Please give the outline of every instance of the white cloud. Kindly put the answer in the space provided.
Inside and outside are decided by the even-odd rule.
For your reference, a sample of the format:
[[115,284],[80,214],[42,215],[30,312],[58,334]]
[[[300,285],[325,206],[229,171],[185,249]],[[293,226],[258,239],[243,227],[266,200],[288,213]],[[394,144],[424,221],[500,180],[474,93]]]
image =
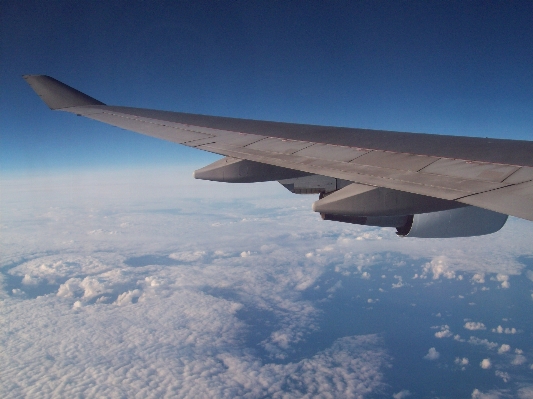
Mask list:
[[431,260],[431,262],[426,263],[423,267],[423,272],[420,277],[425,277],[431,273],[434,280],[438,279],[442,277],[449,279],[455,278],[455,271],[450,268],[449,263],[449,259],[445,256],[438,256]]
[[489,349],[493,349],[499,346],[498,345],[498,344],[494,342],[491,342],[486,339],[482,339],[475,337],[471,336],[467,342],[473,345],[480,345],[485,346]]
[[333,293],[343,288],[342,280],[338,280],[333,286],[326,291],[326,292],[331,293]]
[[23,279],[22,280],[22,284],[27,285],[37,285],[40,283],[40,279],[32,276],[28,274],[25,274]]
[[517,393],[518,393],[518,397],[521,399],[533,399],[533,386],[527,386],[519,389]]
[[510,287],[509,278],[509,276],[504,274],[498,273],[496,277],[497,282],[501,282],[501,287],[506,289]]
[[450,330],[448,325],[444,325],[440,327],[442,329],[434,334],[436,338],[445,338],[450,337],[453,335],[451,331]]
[[392,288],[400,288],[404,286],[403,280],[401,276],[395,275],[394,278],[396,278],[398,280],[397,283],[393,283],[392,286]]
[[393,397],[393,399],[404,399],[412,395],[410,391],[408,390],[402,390],[392,395]]
[[481,284],[485,283],[485,274],[483,273],[475,273],[472,278],[472,281],[475,283]]
[[91,299],[95,297],[103,295],[110,292],[110,290],[105,283],[101,282],[98,278],[92,277],[86,277],[79,283],[79,287],[83,290],[83,299]]
[[[288,361],[297,344],[303,344],[312,332],[320,329],[320,309],[311,300],[305,300],[302,292],[316,285],[330,265],[337,265],[341,273],[374,273],[370,267],[389,261],[388,254],[404,254],[408,262],[432,258],[424,270],[427,279],[452,278],[460,272],[511,275],[522,273],[523,265],[514,256],[531,253],[528,226],[512,218],[510,227],[498,235],[464,240],[428,240],[426,246],[413,239],[398,240],[392,230],[321,222],[310,210],[311,196],[289,197],[277,183],[237,186],[190,180],[190,173],[171,169],[160,174],[139,170],[122,180],[112,173],[90,174],[90,181],[70,176],[60,181],[32,180],[22,195],[18,181],[10,187],[2,184],[3,205],[1,254],[4,262],[22,262],[8,273],[37,283],[14,288],[21,296],[13,297],[1,292],[8,318],[0,318],[0,331],[12,331],[0,353],[0,386],[16,397],[31,396],[31,392],[42,392],[42,396],[56,396],[221,397],[362,396],[384,387],[382,370],[387,364],[387,354],[376,336],[344,337],[300,360]],[[252,313],[256,310],[272,318],[272,329],[252,349],[243,342],[254,327],[239,318],[242,309]],[[48,284],[55,287],[51,294],[28,299],[24,292]],[[146,264],[131,265],[127,260],[149,258]],[[171,259],[187,264],[178,266],[158,264]],[[489,347],[494,343],[478,339],[471,342]],[[246,247],[245,255],[254,254],[252,262],[239,256]],[[435,347],[426,356],[439,356]],[[401,274],[391,268],[387,276]],[[404,285],[399,275],[397,286]],[[266,355],[256,355],[257,348]]]
[[[55,295],[23,300],[6,297],[10,315],[25,315],[23,319],[0,320],[0,331],[5,331],[5,324],[24,326],[24,334],[12,334],[7,344],[11,352],[1,351],[4,360],[0,366],[0,386],[10,390],[10,395],[24,397],[37,388],[43,395],[71,397],[77,395],[108,397],[119,396],[164,396],[171,392],[177,397],[212,397],[239,396],[256,397],[289,395],[295,397],[305,395],[363,396],[382,386],[382,370],[388,357],[375,336],[346,337],[333,342],[329,347],[298,361],[277,364],[275,359],[287,358],[296,343],[304,342],[308,334],[318,328],[316,322],[319,311],[311,302],[302,299],[300,292],[312,286],[324,271],[324,265],[331,261],[322,254],[307,262],[304,254],[327,246],[316,232],[311,240],[308,235],[287,235],[295,226],[287,225],[286,231],[265,230],[264,234],[256,234],[258,226],[232,227],[226,223],[210,234],[211,223],[204,223],[200,211],[196,220],[179,223],[180,215],[171,217],[159,212],[142,214],[136,207],[132,216],[125,207],[120,215],[83,220],[83,211],[76,210],[57,230],[95,223],[97,228],[69,231],[69,240],[48,240],[49,230],[39,240],[42,249],[29,247],[25,251],[57,252],[57,255],[41,255],[14,268],[10,272],[22,278],[26,273],[36,283],[29,288],[50,282],[59,286]],[[272,333],[255,347],[247,348],[243,339],[250,327],[235,315],[244,307],[269,313],[274,321]],[[118,227],[125,230],[128,239],[94,234],[86,235],[87,230],[112,231]],[[239,257],[244,243],[249,249],[244,254],[261,253],[252,264]],[[146,259],[146,264],[128,266],[127,258]],[[257,346],[268,353],[262,358],[252,355]],[[165,257],[188,265],[166,266]],[[222,297],[207,294],[206,287],[220,290]],[[332,246],[327,257],[337,257],[336,247]],[[364,266],[379,261],[369,258],[360,262]],[[229,300],[223,296],[226,291],[237,294]],[[62,332],[58,335],[54,329],[60,323]],[[199,249],[175,251],[175,247]],[[227,235],[220,238],[220,232],[224,227]],[[14,380],[18,381],[16,387],[7,382]],[[244,303],[235,301],[240,294]],[[183,232],[183,224],[191,227]]]
[[175,252],[167,256],[171,259],[176,260],[182,262],[193,262],[198,261],[202,259],[206,256],[206,252],[204,251],[184,251],[180,252]]
[[458,365],[465,366],[469,364],[469,362],[468,358],[464,357],[462,358],[456,357],[454,363]]
[[133,303],[134,300],[139,298],[140,294],[141,296],[141,291],[137,289],[133,290],[130,290],[119,295],[115,303],[119,306],[124,306]]
[[502,334],[502,333],[509,334],[515,334],[519,331],[516,330],[516,328],[508,328],[508,327],[504,329],[500,324],[497,328],[494,328],[491,330],[492,332]]
[[519,354],[515,356],[511,363],[513,365],[520,365],[524,364],[527,360],[526,357],[520,354]]
[[70,278],[64,283],[60,286],[58,292],[57,291],[57,296],[64,297],[73,297],[77,295],[81,295],[82,290],[80,286],[81,280],[82,279],[76,278]]
[[378,232],[366,232],[368,233],[363,233],[357,237],[354,239],[358,241],[365,240],[380,240],[384,237]]
[[500,348],[498,349],[498,353],[501,354],[505,353],[510,351],[511,348],[510,345],[506,344],[502,344]]
[[466,322],[464,326],[465,329],[472,330],[485,330],[486,328],[486,327],[483,323],[479,322]]
[[440,353],[433,347],[431,348],[430,348],[428,352],[424,357],[424,359],[429,360],[435,360],[439,358],[440,357]]
[[498,399],[502,398],[502,392],[500,391],[492,390],[488,392],[485,393],[477,389],[473,389],[475,390],[472,393],[472,399]]
[[444,330],[435,333],[435,337],[440,338],[445,338],[449,337],[453,335],[450,330]]
[[489,358],[484,358],[480,363],[480,367],[484,369],[488,369],[492,367],[492,366],[491,362]]
[[496,370],[495,373],[496,376],[502,378],[505,383],[509,382],[511,378],[510,377],[509,373],[498,370]]

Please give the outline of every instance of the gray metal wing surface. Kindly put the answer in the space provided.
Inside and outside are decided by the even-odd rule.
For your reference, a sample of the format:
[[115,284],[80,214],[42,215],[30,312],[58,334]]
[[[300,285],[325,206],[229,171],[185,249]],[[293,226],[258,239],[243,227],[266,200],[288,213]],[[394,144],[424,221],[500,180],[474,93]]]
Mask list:
[[339,127],[332,127],[241,119],[106,105],[50,77],[42,75],[27,75],[23,77],[50,108],[72,113],[132,131],[233,158],[242,159],[319,175],[327,176],[372,186],[381,187],[448,200],[452,200],[533,221],[533,141],[523,141],[410,133]]

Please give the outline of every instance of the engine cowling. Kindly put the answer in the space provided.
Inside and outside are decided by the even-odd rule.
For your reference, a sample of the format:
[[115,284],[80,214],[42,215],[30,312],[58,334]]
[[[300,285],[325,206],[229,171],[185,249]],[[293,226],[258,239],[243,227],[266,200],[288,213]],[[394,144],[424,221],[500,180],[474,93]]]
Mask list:
[[465,207],[435,212],[413,215],[407,223],[401,227],[397,227],[397,234],[401,236],[424,238],[444,238],[477,236],[491,234],[500,230],[507,221],[508,215],[503,214],[472,206]]
[[491,234],[500,230],[508,219],[507,215],[472,206],[466,206],[459,208],[435,212],[411,215],[395,216],[363,216],[328,214],[321,214],[321,219],[354,224],[383,227],[395,227],[399,236],[405,237],[428,238],[445,238],[477,236]]
[[399,236],[426,238],[437,238],[466,237],[484,235],[493,233],[501,229],[509,216],[503,214],[449,200],[445,200],[383,188],[380,188],[353,183],[331,193],[323,193],[318,201],[313,204],[313,210],[319,212],[324,220],[328,220],[363,225],[385,227],[395,227]]

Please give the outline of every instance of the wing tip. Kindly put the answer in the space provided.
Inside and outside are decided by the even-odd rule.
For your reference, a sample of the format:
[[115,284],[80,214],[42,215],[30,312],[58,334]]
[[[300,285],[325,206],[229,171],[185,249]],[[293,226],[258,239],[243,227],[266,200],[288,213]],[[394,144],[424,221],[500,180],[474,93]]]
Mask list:
[[105,105],[105,104],[59,81],[52,77],[45,75],[36,75],[26,74],[21,76],[39,96],[51,110],[55,110],[80,106],[101,105]]

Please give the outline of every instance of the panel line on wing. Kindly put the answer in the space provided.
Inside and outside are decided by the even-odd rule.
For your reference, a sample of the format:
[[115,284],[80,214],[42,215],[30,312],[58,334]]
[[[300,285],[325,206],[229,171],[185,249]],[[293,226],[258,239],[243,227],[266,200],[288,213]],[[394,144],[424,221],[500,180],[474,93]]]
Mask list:
[[[466,191],[457,188],[449,187],[445,187],[424,182],[404,180],[400,179],[400,175],[396,174],[387,176],[378,176],[353,170],[351,171],[341,170],[323,166],[319,167],[308,164],[302,165],[296,164],[284,156],[279,156],[273,157],[266,154],[254,154],[237,151],[227,150],[221,153],[223,155],[267,163],[278,166],[300,170],[307,172],[354,181],[364,184],[368,184],[402,190],[451,200],[463,196],[467,193],[474,193],[471,191]],[[406,186],[418,188],[414,190],[406,188]],[[384,184],[385,179],[390,184]],[[208,145],[206,149],[209,150]]]
[[[333,145],[296,140],[284,139],[247,133],[199,127],[172,122],[168,123],[112,112],[103,112],[98,109],[92,108],[97,114],[86,115],[98,120],[104,113],[111,117],[129,121],[140,126],[120,126],[164,138],[193,147],[222,154],[271,164],[303,171],[356,181],[365,184],[379,185],[426,195],[452,199],[464,198],[506,187],[501,181],[518,177],[527,178],[533,167],[521,172],[519,167],[433,157],[420,155]],[[171,130],[176,133],[162,132],[146,132],[151,126],[155,129]],[[179,132],[203,136],[183,137]],[[488,170],[497,173],[481,175]],[[455,166],[455,170],[447,170],[450,165]],[[329,153],[322,156],[320,150]]]
[[503,180],[503,182],[510,183],[518,183],[533,180],[533,168],[529,167],[521,167],[518,169]]

